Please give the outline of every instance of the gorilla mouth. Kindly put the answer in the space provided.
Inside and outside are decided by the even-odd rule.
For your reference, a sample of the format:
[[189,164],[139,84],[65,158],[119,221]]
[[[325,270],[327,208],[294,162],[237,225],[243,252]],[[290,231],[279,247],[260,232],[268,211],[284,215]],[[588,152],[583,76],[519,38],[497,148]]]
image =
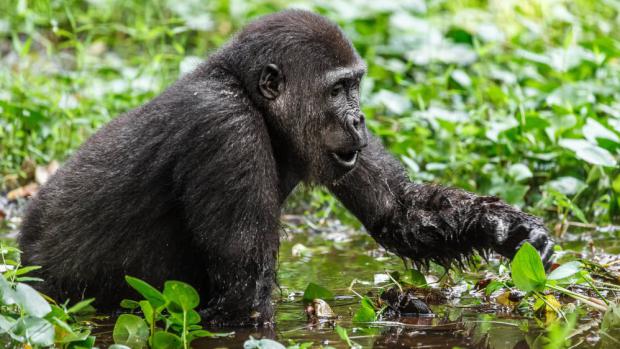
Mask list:
[[335,159],[338,164],[346,168],[352,168],[355,164],[356,163],[359,151],[355,151],[343,153],[339,153],[333,152],[331,156]]

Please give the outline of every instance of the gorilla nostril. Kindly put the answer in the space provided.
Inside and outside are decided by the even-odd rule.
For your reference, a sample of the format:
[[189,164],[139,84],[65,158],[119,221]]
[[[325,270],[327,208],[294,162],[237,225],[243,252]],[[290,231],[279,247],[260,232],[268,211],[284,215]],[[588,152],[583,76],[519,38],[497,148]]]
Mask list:
[[360,123],[360,120],[356,118],[353,121],[353,126],[356,128],[358,128]]

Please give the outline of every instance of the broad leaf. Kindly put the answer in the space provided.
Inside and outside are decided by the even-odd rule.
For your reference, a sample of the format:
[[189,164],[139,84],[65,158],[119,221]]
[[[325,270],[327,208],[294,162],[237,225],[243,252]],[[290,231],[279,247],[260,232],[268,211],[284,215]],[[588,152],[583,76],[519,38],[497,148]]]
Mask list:
[[161,331],[157,331],[153,337],[152,344],[152,349],[174,349],[183,348],[183,343],[181,338],[174,334],[167,332]]
[[556,269],[551,272],[547,278],[549,280],[558,280],[567,278],[572,276],[582,270],[582,263],[578,261],[571,261],[560,266]]
[[167,301],[174,302],[180,306],[184,311],[188,311],[193,309],[199,305],[200,300],[199,296],[197,292],[193,287],[186,283],[178,281],[168,281],[165,283],[163,295]]
[[516,287],[526,292],[535,291],[543,291],[546,283],[546,277],[543,264],[539,254],[533,246],[527,242],[525,242],[516,254],[511,264],[512,279]]
[[26,316],[19,319],[12,330],[11,336],[23,342],[27,342],[33,346],[37,346],[46,347],[51,346],[54,342],[54,326],[47,320],[32,316]]
[[145,347],[149,336],[149,328],[143,319],[135,315],[129,314],[121,314],[117,320],[113,332],[113,338],[115,343],[125,345],[133,349],[140,349]]
[[257,340],[250,336],[250,338],[244,342],[243,348],[246,349],[286,349],[286,347],[280,343],[276,341],[269,339],[263,339]]
[[26,313],[35,317],[42,318],[46,315],[52,311],[51,307],[47,301],[33,288],[27,284],[19,283],[16,286],[14,296],[16,302],[22,309]]
[[303,297],[303,302],[310,302],[314,299],[330,300],[334,298],[333,293],[327,289],[321,286],[314,283],[309,283],[304,292]]
[[371,301],[368,297],[364,297],[361,302],[360,307],[356,312],[351,320],[354,322],[372,322],[376,320],[376,313],[373,305]]
[[145,282],[137,278],[129,276],[125,276],[126,282],[133,288],[138,292],[156,308],[157,308],[165,304],[165,299],[163,294],[152,286]]

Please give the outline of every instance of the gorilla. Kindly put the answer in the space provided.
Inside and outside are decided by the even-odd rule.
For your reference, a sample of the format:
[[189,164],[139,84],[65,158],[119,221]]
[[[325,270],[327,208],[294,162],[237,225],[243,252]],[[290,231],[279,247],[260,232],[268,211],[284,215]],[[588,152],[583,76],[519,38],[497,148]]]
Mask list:
[[202,296],[201,315],[211,323],[238,325],[265,324],[273,319],[271,295],[275,283],[279,241],[281,206],[299,182],[325,186],[360,220],[373,238],[384,248],[408,260],[423,263],[433,260],[447,266],[474,253],[492,250],[510,258],[524,240],[536,247],[547,262],[554,246],[541,220],[522,212],[493,197],[478,196],[458,189],[411,183],[402,165],[368,131],[359,104],[359,85],[367,67],[338,26],[317,14],[300,10],[289,10],[261,17],[249,25],[195,69],[151,101],[112,120],[87,140],[42,188],[29,205],[19,239],[24,264],[43,266],[38,275],[44,279],[38,289],[54,298],[76,301],[84,297],[95,297],[99,309],[116,309],[121,299],[135,296],[125,283],[124,275],[136,276],[160,288],[168,278],[193,284]]

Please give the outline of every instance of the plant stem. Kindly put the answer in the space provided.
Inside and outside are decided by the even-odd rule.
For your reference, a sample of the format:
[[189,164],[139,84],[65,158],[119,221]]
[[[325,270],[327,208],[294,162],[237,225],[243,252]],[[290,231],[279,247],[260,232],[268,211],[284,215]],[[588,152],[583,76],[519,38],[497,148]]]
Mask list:
[[187,336],[186,337],[187,329],[187,311],[184,310],[183,313],[183,321],[182,340],[184,348],[184,349],[188,349]]
[[569,290],[559,286],[547,285],[550,288],[565,294],[577,300],[579,300],[594,308],[603,312],[607,311],[607,307],[606,305],[595,302],[595,299],[575,293]]

